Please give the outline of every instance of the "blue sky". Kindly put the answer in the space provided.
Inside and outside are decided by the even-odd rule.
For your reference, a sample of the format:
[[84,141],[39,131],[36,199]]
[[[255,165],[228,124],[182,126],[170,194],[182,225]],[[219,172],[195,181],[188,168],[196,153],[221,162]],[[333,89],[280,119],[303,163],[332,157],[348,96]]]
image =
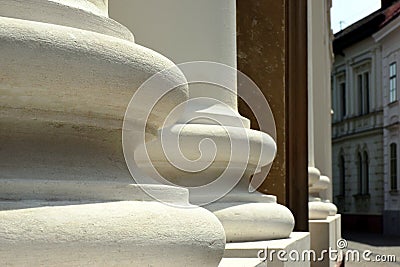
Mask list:
[[[331,12],[331,23],[334,34],[342,29],[343,29],[380,8],[381,0],[333,0]],[[313,0],[316,1],[321,1],[319,0]]]

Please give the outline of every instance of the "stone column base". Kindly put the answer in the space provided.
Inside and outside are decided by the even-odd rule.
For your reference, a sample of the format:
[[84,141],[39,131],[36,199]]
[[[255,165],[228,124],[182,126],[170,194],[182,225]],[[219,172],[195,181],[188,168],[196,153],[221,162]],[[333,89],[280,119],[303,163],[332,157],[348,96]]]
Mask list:
[[[321,255],[321,251],[325,250],[329,251],[329,249],[333,250],[337,250],[337,242],[341,237],[341,216],[342,215],[338,214],[334,216],[328,216],[327,219],[321,220],[309,220],[309,227],[311,239],[311,249],[315,251],[317,255]],[[336,262],[329,260],[329,255],[325,254],[324,260],[312,262],[311,266],[313,267],[324,266],[322,267],[331,266],[335,266]]]
[[[291,211],[286,207],[276,202],[276,196],[270,195],[264,195],[257,193],[250,194],[242,193],[242,197],[238,194],[232,196],[228,195],[217,202],[204,207],[213,212],[223,225],[225,231],[227,243],[250,242],[266,240],[281,239],[287,238],[292,231],[295,223]],[[248,202],[240,201],[242,199],[246,199],[247,196]],[[235,196],[239,201],[234,201]]]
[[[225,241],[223,227],[215,216],[207,210],[188,204],[187,190],[180,188],[166,186],[107,183],[64,181],[36,181],[36,187],[32,186],[29,194],[23,182],[9,180],[0,184],[15,194],[8,194],[8,200],[0,200],[0,266],[168,266],[217,266],[223,256]],[[157,197],[167,205],[151,198],[141,189],[158,193]]]
[[[273,240],[252,242],[228,243],[226,244],[224,257],[218,267],[259,267],[263,266],[274,267],[303,267],[310,266],[310,261],[295,261],[291,260],[289,254],[293,251],[297,251],[300,255],[304,251],[310,249],[310,234],[307,232],[292,232],[289,238]],[[287,261],[278,260],[278,253],[286,254],[283,257],[281,254],[281,258],[287,258]],[[268,258],[272,254],[272,260]],[[283,251],[285,252],[278,252]]]
[[310,197],[310,199],[308,203],[309,213],[309,219],[312,220],[323,220],[327,218],[332,212],[332,210],[331,203],[328,203],[322,202],[320,198],[314,198]]

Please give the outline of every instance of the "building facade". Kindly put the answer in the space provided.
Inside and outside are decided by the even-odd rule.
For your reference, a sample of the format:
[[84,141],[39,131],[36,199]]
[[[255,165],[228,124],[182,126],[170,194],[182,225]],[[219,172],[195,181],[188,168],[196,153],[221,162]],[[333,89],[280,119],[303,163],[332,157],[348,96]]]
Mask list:
[[393,222],[399,219],[395,211],[399,206],[396,196],[397,184],[397,143],[395,135],[390,134],[397,131],[394,120],[399,112],[394,106],[397,100],[396,85],[396,66],[395,51],[400,47],[394,38],[385,33],[396,24],[399,7],[399,2],[388,3],[384,1],[381,9],[336,34],[334,42],[335,61],[332,73],[332,106],[334,111],[332,123],[332,141],[333,149],[332,154],[334,185],[333,191],[335,202],[343,216],[344,228],[392,233],[387,224],[388,219]]
[[400,234],[398,227],[400,224],[400,193],[399,195],[400,182],[398,175],[399,166],[398,153],[400,142],[400,136],[399,119],[400,113],[398,83],[397,79],[398,73],[398,65],[400,61],[400,17],[397,17],[373,36],[375,41],[381,43],[382,71],[382,90],[383,112],[383,143],[384,179],[383,183],[384,197],[384,209],[383,214],[384,232],[388,234]]

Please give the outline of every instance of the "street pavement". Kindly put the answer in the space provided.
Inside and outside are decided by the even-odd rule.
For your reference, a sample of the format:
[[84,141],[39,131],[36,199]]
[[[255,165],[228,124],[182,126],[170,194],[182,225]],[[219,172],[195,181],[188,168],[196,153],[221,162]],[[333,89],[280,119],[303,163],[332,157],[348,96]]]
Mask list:
[[[343,238],[348,242],[347,250],[356,250],[360,251],[361,262],[346,261],[344,266],[349,267],[368,267],[379,266],[396,267],[400,267],[400,236],[386,236],[378,234],[358,233],[342,233]],[[366,250],[371,251],[370,259],[374,260],[380,257],[381,259],[386,257],[389,255],[394,255],[396,258],[396,262],[379,262],[375,261],[367,262],[362,259],[362,253]]]

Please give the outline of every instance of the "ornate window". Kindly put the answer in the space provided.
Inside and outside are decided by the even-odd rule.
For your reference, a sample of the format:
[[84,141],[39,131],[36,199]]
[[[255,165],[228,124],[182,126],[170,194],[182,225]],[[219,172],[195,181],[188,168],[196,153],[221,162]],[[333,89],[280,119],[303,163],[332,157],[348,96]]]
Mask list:
[[340,116],[342,120],[346,115],[346,86],[345,82],[341,82],[339,86],[340,102]]
[[334,108],[338,110],[338,115],[337,119],[342,120],[346,117],[347,113],[347,97],[346,78],[346,74],[344,71],[340,71],[336,76],[336,90],[337,104]]
[[358,74],[357,77],[358,97],[358,111],[359,115],[361,115],[369,113],[369,83],[370,85],[369,78],[369,72],[363,72],[365,73]]
[[396,62],[392,63],[391,63],[389,67],[389,102],[391,103],[397,100],[397,69]]

